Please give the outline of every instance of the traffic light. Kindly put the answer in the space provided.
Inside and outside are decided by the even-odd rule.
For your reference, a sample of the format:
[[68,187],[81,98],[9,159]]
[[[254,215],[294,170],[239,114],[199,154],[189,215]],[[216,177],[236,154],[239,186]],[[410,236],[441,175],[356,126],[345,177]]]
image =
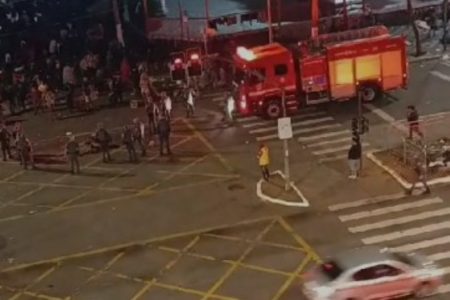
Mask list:
[[353,118],[351,122],[352,137],[352,141],[353,140],[357,142],[360,142],[360,134],[359,123],[357,118]]
[[182,52],[178,52],[176,53],[172,53],[171,56],[171,61],[169,65],[171,78],[174,81],[185,81],[186,79],[186,73],[185,58],[183,53]]
[[201,76],[203,71],[202,61],[201,56],[201,50],[198,48],[191,48],[193,49],[189,49],[186,51],[188,59],[187,67],[188,71],[188,76],[190,77]]

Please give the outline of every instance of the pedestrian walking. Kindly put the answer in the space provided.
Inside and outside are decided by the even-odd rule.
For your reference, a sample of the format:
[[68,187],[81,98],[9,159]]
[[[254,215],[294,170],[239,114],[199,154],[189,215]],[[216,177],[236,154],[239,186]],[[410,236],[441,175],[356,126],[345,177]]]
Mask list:
[[110,153],[110,145],[112,141],[111,135],[109,133],[104,127],[103,124],[99,123],[97,127],[97,130],[95,134],[95,138],[98,143],[99,143],[101,152],[102,152],[102,158],[104,163],[107,163],[112,161]]
[[264,144],[261,144],[257,155],[258,162],[261,170],[263,179],[267,181],[269,181],[270,175],[269,169],[270,159],[270,155],[268,146]]
[[193,88],[189,88],[189,89],[186,102],[186,117],[189,118],[194,115],[194,103],[196,94]]
[[123,127],[122,137],[122,141],[125,146],[127,150],[129,161],[129,162],[134,163],[138,161],[134,143],[133,138],[133,131],[132,126],[127,125]]
[[423,134],[421,130],[420,129],[419,119],[419,115],[415,106],[411,105],[409,105],[407,111],[407,120],[409,128],[409,139],[413,139],[413,134],[415,133],[421,138],[423,138]]
[[232,93],[230,92],[229,91],[228,96],[226,102],[226,115],[229,122],[234,122],[235,103],[235,100]]
[[3,161],[7,161],[7,159],[11,159],[12,158],[11,151],[11,143],[11,139],[12,135],[11,134],[4,123],[0,123],[0,145],[2,152]]
[[141,150],[141,156],[145,157],[146,153],[145,134],[145,124],[142,122],[137,118],[136,117],[133,121],[133,142],[138,144]]
[[32,146],[30,140],[25,136],[23,132],[22,132],[18,135],[18,139],[16,145],[18,154],[20,161],[20,163],[25,170],[28,169],[28,164],[29,166],[29,163],[34,170],[34,161],[33,157]]
[[68,138],[69,136],[69,140],[66,146],[66,155],[70,164],[71,174],[79,174],[80,172],[80,165],[79,160],[80,152],[80,148],[79,144],[76,140],[75,136],[71,133],[67,133]]
[[159,114],[160,114],[159,110],[158,105],[156,105],[154,101],[148,101],[146,105],[146,111],[148,122],[148,126],[151,133],[152,134],[156,134],[156,127],[158,119]]
[[358,176],[360,171],[361,165],[361,158],[362,152],[361,145],[359,141],[353,138],[352,143],[352,144],[348,152],[348,163],[350,171],[349,179],[356,179]]
[[161,116],[160,116],[158,121],[157,130],[159,138],[160,150],[160,155],[163,156],[164,154],[164,148],[165,148],[168,155],[172,155],[170,148],[170,134],[171,130],[170,123],[167,117]]
[[426,176],[426,174],[424,166],[418,161],[416,161],[414,165],[414,179],[411,187],[406,192],[407,195],[411,195],[414,190],[415,189],[417,184],[420,183],[422,184],[424,189],[426,189],[421,193],[424,194],[430,194],[431,191],[427,183]]

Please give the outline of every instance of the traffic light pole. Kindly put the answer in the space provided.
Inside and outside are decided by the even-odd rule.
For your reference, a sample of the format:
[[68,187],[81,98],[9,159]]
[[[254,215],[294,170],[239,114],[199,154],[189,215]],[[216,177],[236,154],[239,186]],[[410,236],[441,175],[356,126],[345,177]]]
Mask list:
[[210,19],[209,12],[209,0],[204,0],[205,12],[205,22],[204,39],[204,45],[205,55],[208,55],[208,37],[209,19]]
[[[362,96],[362,92],[359,88],[358,91],[358,127],[362,127],[363,113]],[[363,165],[363,161],[362,156],[363,158],[362,151],[363,144],[361,141],[361,134],[359,134],[359,139],[361,150],[360,169],[361,169]]]
[[[284,164],[285,184],[285,191],[289,191],[290,187],[290,176],[289,155],[289,149],[288,140],[284,138],[283,142],[284,158]],[[283,85],[282,90],[282,97],[283,117],[287,117],[286,99],[285,94],[285,89]]]
[[268,29],[269,39],[269,43],[273,43],[273,34],[272,17],[272,0],[267,0],[267,11]]

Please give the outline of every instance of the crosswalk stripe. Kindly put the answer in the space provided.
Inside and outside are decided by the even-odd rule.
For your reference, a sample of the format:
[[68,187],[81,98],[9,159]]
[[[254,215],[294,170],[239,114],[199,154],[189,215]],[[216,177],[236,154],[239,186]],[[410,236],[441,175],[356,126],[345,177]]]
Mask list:
[[435,262],[441,260],[450,259],[450,251],[444,251],[446,252],[434,253],[436,254],[427,255],[427,258]]
[[446,235],[438,238],[420,241],[419,242],[411,243],[396,247],[390,248],[391,251],[396,252],[411,252],[428,248],[435,246],[444,245],[450,243],[450,235]]
[[441,285],[439,288],[437,293],[440,294],[445,294],[450,292],[450,284],[444,284],[446,285]]
[[[336,124],[332,124],[330,125],[326,125],[308,128],[303,129],[293,130],[293,134],[296,135],[296,134],[309,133],[317,131],[340,127],[342,125]],[[272,134],[270,135],[269,135],[258,137],[255,139],[258,141],[265,141],[277,138],[278,136],[278,134]]]
[[347,158],[347,154],[343,154],[334,156],[330,157],[327,157],[319,159],[319,163],[324,163],[336,161],[340,160],[345,159]]
[[431,218],[443,216],[450,214],[450,208],[441,209],[419,213],[414,215],[410,215],[398,218],[385,220],[379,222],[366,224],[358,226],[350,227],[349,231],[353,233],[360,233],[376,229],[386,228],[391,226],[404,224],[416,221],[425,220]]
[[331,132],[318,135],[316,135],[308,137],[299,137],[298,140],[300,142],[305,142],[317,140],[321,139],[328,138],[340,135],[346,134],[350,134],[350,131],[348,130],[341,130],[339,131]]
[[349,137],[344,137],[346,138],[341,138],[333,140],[322,141],[313,143],[308,145],[309,148],[317,147],[326,145],[342,143],[346,142],[349,143],[352,139]]
[[449,76],[438,71],[434,70],[429,73],[445,81],[450,81],[450,76]]
[[416,201],[398,205],[366,211],[363,211],[351,214],[338,216],[342,222],[352,221],[353,220],[357,220],[369,217],[378,216],[391,213],[403,211],[409,209],[417,208],[439,203],[441,203],[444,201],[440,198],[429,198]]
[[398,194],[384,195],[378,196],[349,202],[341,203],[329,206],[328,209],[331,211],[337,211],[352,208],[360,207],[372,204],[376,204],[384,202],[393,200],[397,200],[405,197],[404,193],[396,193]]
[[[321,116],[322,115],[326,114],[326,112],[322,111],[316,111],[318,112],[307,113],[292,117],[291,119],[292,121],[304,119],[311,117]],[[276,121],[270,120],[265,120],[265,121],[250,123],[246,124],[242,124],[242,127],[245,128],[249,128],[262,126],[272,124],[274,125],[277,124]]]
[[362,239],[362,242],[367,245],[377,244],[378,243],[396,240],[397,239],[423,234],[450,228],[450,221],[442,222],[408,229],[384,234],[377,235],[365,238]]
[[[331,153],[340,152],[345,150],[345,151],[349,149],[351,147],[348,145],[344,145],[346,146],[341,146],[330,148],[328,148],[321,150],[311,152],[315,155],[322,155]],[[360,144],[364,147],[366,147],[370,145],[367,143],[364,143]]]
[[[308,125],[312,125],[329,121],[335,120],[331,117],[325,117],[321,118],[303,121],[292,123],[292,128],[300,127],[303,126]],[[255,134],[260,133],[273,131],[278,129],[278,125],[273,125],[273,126],[262,128],[254,129],[249,131],[251,135],[252,134]]]

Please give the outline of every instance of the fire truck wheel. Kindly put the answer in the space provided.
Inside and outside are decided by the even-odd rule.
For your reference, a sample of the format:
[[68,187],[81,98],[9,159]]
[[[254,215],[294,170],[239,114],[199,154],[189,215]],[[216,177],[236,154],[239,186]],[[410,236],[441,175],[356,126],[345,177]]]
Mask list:
[[271,102],[267,104],[264,110],[266,117],[270,119],[275,119],[280,117],[282,113],[282,110],[280,101],[271,101]]
[[362,92],[362,100],[365,102],[371,102],[378,98],[379,91],[378,87],[374,85],[366,85],[368,86],[364,86]]

